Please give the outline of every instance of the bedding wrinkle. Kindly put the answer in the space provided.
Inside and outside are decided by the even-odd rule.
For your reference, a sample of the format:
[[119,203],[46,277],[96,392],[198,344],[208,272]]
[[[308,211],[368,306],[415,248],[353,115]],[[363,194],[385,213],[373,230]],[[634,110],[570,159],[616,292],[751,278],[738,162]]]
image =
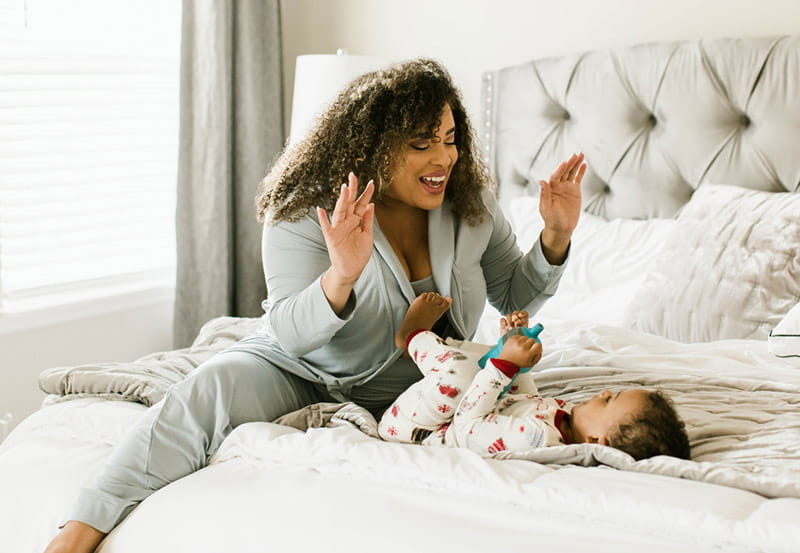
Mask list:
[[660,258],[626,310],[635,328],[685,342],[699,342],[723,339],[764,339],[800,297],[800,224],[800,195],[791,193],[771,193],[747,190],[739,187],[706,183],[700,187],[678,217],[682,230],[665,240]]

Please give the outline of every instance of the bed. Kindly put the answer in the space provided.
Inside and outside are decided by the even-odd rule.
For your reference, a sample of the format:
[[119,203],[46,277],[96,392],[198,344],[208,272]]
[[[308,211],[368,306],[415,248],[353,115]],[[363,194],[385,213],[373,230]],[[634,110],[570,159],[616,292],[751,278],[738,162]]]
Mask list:
[[[205,469],[164,487],[142,503],[100,546],[101,553],[205,551],[489,551],[548,547],[566,551],[734,552],[800,551],[800,292],[800,36],[646,44],[540,60],[490,71],[484,74],[482,118],[477,128],[500,201],[525,249],[538,235],[536,182],[573,151],[583,151],[590,166],[583,184],[585,212],[573,238],[569,264],[557,294],[532,319],[544,324],[545,355],[535,370],[541,393],[581,401],[604,389],[644,386],[666,390],[686,423],[692,447],[692,461],[661,457],[636,462],[621,452],[595,444],[573,444],[520,454],[498,453],[486,459],[468,451],[381,442],[374,437],[374,421],[355,405],[322,405],[286,421],[242,424],[226,440]],[[41,409],[19,424],[0,447],[0,550],[18,553],[42,552],[81,485],[93,476],[125,431],[167,389],[205,359],[259,327],[259,319],[222,317],[208,322],[191,348],[154,354],[133,362],[48,369],[39,384],[48,395]],[[488,305],[474,340],[490,344],[498,338],[497,315]]]

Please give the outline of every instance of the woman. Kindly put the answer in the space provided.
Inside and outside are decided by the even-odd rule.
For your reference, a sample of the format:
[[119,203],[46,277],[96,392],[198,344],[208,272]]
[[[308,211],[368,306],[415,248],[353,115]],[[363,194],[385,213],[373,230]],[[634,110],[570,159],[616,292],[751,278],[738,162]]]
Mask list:
[[[68,522],[46,551],[90,552],[144,498],[166,484],[201,468],[235,426],[248,421],[270,421],[288,412],[319,401],[355,401],[379,416],[382,410],[421,375],[394,345],[394,335],[412,300],[421,292],[434,291],[453,299],[449,313],[434,326],[439,335],[468,338],[474,333],[487,297],[502,313],[524,308],[534,311],[555,292],[580,210],[580,183],[586,167],[580,154],[561,164],[549,181],[541,181],[540,210],[546,226],[532,251],[523,256],[508,224],[488,190],[461,98],[445,69],[434,61],[420,58],[357,78],[337,99],[305,140],[283,153],[263,182],[257,201],[259,219],[265,220],[262,253],[269,294],[263,331],[236,344],[199,367],[186,380],[172,387],[161,402],[151,408],[118,446],[93,486],[83,489]],[[359,191],[359,181],[371,180]]]

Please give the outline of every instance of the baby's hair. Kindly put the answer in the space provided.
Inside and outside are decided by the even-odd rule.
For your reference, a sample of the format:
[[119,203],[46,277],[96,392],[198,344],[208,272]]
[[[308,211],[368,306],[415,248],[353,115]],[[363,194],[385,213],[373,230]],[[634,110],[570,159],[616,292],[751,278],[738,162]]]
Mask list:
[[659,455],[667,455],[683,459],[690,459],[690,447],[684,424],[678,415],[671,400],[660,391],[649,391],[645,401],[645,406],[637,413],[628,418],[615,429],[611,431],[608,437],[608,445],[621,450],[629,454],[637,460],[643,459]]

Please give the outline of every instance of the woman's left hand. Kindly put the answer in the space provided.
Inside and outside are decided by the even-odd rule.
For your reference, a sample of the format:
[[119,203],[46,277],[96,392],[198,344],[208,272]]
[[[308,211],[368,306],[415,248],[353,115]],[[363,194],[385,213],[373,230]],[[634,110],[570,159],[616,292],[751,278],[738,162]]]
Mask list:
[[568,160],[561,163],[551,176],[549,181],[540,180],[540,197],[539,208],[544,224],[544,229],[542,233],[542,245],[545,256],[551,264],[559,264],[564,261],[573,230],[577,225],[580,216],[581,206],[581,184],[586,168],[584,161],[584,154],[572,154]]

